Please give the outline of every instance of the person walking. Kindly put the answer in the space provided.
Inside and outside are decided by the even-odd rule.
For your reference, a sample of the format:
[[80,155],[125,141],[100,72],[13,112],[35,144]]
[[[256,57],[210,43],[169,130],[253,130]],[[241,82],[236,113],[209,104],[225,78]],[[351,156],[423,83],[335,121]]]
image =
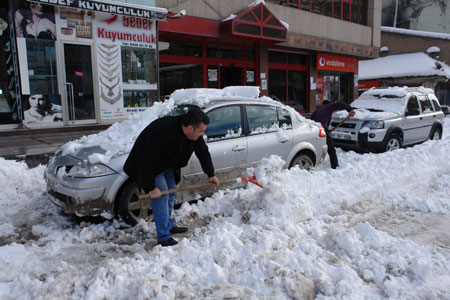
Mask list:
[[339,166],[337,157],[335,147],[328,128],[333,112],[346,109],[349,113],[351,118],[354,116],[355,112],[351,106],[343,102],[339,102],[331,103],[327,100],[324,100],[321,106],[315,110],[311,117],[311,119],[317,122],[321,123],[325,130],[327,135],[326,137],[326,141],[328,148],[328,154],[330,158],[331,168],[335,169]]
[[164,246],[172,246],[178,243],[171,235],[186,232],[189,228],[177,226],[171,216],[174,204],[175,194],[161,195],[162,190],[173,189],[180,180],[180,169],[186,165],[194,151],[201,164],[202,169],[207,175],[212,186],[218,186],[219,182],[214,173],[214,168],[209,150],[203,138],[206,128],[209,123],[209,118],[203,111],[197,108],[190,108],[188,112],[180,116],[168,116],[155,120],[142,131],[136,140],[124,166],[125,173],[135,181],[139,187],[152,198],[151,203],[156,228],[158,244]]

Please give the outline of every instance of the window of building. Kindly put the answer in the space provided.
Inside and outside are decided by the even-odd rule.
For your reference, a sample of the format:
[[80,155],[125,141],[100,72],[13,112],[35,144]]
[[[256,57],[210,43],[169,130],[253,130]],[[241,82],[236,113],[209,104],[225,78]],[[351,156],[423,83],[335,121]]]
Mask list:
[[156,53],[154,49],[140,48],[136,48],[123,46],[121,47],[122,69],[122,78],[124,83],[135,84],[156,84]]
[[58,84],[56,66],[56,61],[55,42],[52,40],[30,39],[26,39],[29,84],[30,94],[55,95],[59,94],[58,89]]
[[282,51],[269,51],[269,71],[268,86],[269,96],[276,100],[288,105],[300,111],[306,111],[307,107],[306,76],[306,66],[307,56],[302,54],[281,52]]
[[201,42],[197,42],[180,40],[171,40],[169,41],[159,42],[159,53],[162,54],[185,56],[202,57],[202,46]]
[[155,90],[124,90],[123,95],[124,103],[124,107],[148,107],[152,105],[156,98],[157,91]]
[[198,88],[203,87],[203,66],[199,65],[191,64],[180,64],[160,63],[159,73],[160,79],[160,93],[161,97],[169,95],[173,92],[178,89],[185,88]]
[[276,4],[290,7],[307,11],[314,13],[337,18],[365,25],[367,24],[367,8],[368,10],[367,0],[290,0],[286,1],[268,0],[268,2],[276,3]]

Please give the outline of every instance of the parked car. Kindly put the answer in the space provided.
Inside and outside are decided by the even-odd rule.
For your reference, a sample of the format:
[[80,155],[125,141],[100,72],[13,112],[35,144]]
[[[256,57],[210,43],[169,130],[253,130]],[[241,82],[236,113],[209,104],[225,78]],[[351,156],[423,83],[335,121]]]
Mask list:
[[[431,89],[421,88],[393,87],[395,88],[372,89],[365,92],[351,104],[356,113],[354,117],[345,122],[331,134],[335,145],[343,148],[364,151],[383,152],[418,143],[431,139],[441,139],[443,131],[444,114],[438,100]],[[336,112],[330,123],[330,130],[342,121],[347,113]]]
[[[243,99],[217,99],[210,101],[202,108],[210,118],[210,123],[207,128],[205,138],[210,151],[218,179],[234,178],[245,176],[247,168],[254,166],[264,157],[274,153],[280,156],[287,162],[287,167],[298,166],[307,170],[322,162],[327,153],[326,138],[324,129],[311,121],[305,119],[291,108],[272,100]],[[133,225],[138,219],[147,217],[150,207],[149,202],[138,200],[139,191],[136,185],[123,171],[123,166],[128,154],[120,152],[105,163],[89,163],[89,157],[96,153],[104,154],[108,152],[100,146],[83,147],[68,155],[64,155],[62,150],[58,151],[49,163],[45,171],[45,176],[51,201],[65,212],[85,216],[103,215],[108,218],[118,216]],[[182,179],[178,186],[185,186],[207,181],[197,158],[193,155],[187,166],[181,170]],[[176,203],[193,200],[211,194],[213,190],[209,189],[177,193]],[[173,110],[172,115],[185,111],[190,105],[180,105]]]

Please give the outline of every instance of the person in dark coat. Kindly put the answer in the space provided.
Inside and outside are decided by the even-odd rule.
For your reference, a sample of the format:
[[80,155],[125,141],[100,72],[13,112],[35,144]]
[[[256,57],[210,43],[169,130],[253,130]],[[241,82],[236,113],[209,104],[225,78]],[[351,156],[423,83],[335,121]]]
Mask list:
[[203,138],[209,119],[203,111],[197,108],[191,108],[186,114],[179,116],[168,116],[155,120],[144,129],[136,140],[124,166],[124,170],[127,175],[137,182],[138,186],[152,198],[151,202],[157,234],[158,243],[164,246],[176,245],[177,241],[170,235],[187,231],[186,227],[175,226],[174,221],[171,217],[175,196],[175,192],[168,195],[161,195],[161,190],[173,189],[180,180],[180,168],[186,166],[193,152],[197,155],[203,170],[207,175],[212,186],[218,186],[219,182],[214,173],[214,169],[210,153]]
[[338,159],[336,153],[335,147],[328,128],[333,112],[341,110],[347,110],[352,118],[355,113],[350,105],[343,102],[339,102],[331,103],[327,100],[324,100],[321,106],[315,110],[311,117],[311,119],[322,124],[327,134],[326,141],[328,148],[328,154],[330,158],[331,167],[335,170],[338,166]]

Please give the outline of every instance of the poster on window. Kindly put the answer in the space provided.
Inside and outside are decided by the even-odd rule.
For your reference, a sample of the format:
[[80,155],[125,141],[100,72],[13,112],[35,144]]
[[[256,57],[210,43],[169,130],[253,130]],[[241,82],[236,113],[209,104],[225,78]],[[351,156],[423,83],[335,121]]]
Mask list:
[[246,76],[247,82],[254,82],[254,71],[246,71]]
[[14,23],[16,35],[17,38],[30,38],[41,39],[56,40],[56,30],[54,8],[53,6],[25,0],[19,0],[18,7],[14,14]]
[[61,7],[59,13],[60,33],[66,37],[81,38],[92,38],[92,11],[88,11],[79,9],[65,7]]
[[61,100],[59,95],[53,95],[33,94],[28,96],[23,96],[22,100],[24,101],[24,116],[23,121],[27,124],[52,123],[59,122],[62,124],[63,119],[62,114]]
[[208,69],[208,81],[211,82],[217,82],[218,80],[218,70],[216,69]]

